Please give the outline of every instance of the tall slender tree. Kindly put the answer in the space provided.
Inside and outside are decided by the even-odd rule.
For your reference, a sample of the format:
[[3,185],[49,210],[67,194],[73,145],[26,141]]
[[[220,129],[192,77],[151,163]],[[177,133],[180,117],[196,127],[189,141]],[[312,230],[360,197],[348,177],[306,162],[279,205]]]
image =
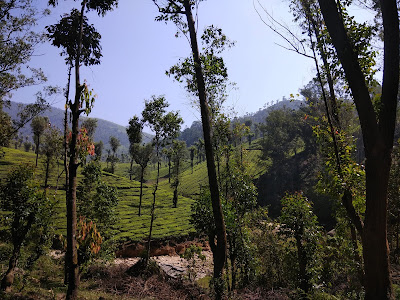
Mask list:
[[152,100],[145,100],[145,107],[142,113],[142,117],[143,123],[147,124],[155,134],[153,141],[155,149],[157,164],[157,170],[156,181],[154,185],[152,206],[151,211],[151,220],[147,248],[146,265],[150,257],[150,251],[152,232],[155,212],[156,196],[159,182],[160,160],[160,151],[161,147],[166,145],[171,142],[172,139],[176,138],[179,133],[181,125],[184,122],[177,112],[172,112],[166,113],[166,109],[169,105],[164,96],[152,96]]
[[399,79],[399,27],[398,8],[395,0],[383,0],[378,2],[383,22],[384,44],[384,54],[382,92],[380,100],[380,106],[377,111],[372,101],[366,79],[361,66],[357,52],[345,26],[341,12],[341,3],[334,0],[318,0],[323,17],[339,59],[343,68],[357,109],[362,131],[366,160],[366,209],[364,223],[349,202],[347,209],[354,224],[361,234],[363,246],[364,267],[365,275],[365,299],[391,299],[392,295],[389,260],[389,252],[387,238],[387,194],[395,125]]
[[[215,73],[214,76],[207,76],[206,70],[214,69],[205,66],[221,66],[221,71],[227,71],[224,67],[222,58],[215,56],[214,53],[219,53],[224,48],[229,45],[225,35],[222,34],[221,30],[212,26],[208,28],[204,34],[207,45],[206,49],[210,49],[209,55],[201,55],[199,51],[195,21],[192,11],[193,8],[197,7],[201,0],[169,0],[163,5],[157,0],[152,0],[159,9],[160,15],[156,20],[161,21],[170,21],[174,22],[180,31],[185,34],[190,42],[192,57],[184,62],[184,65],[188,66],[189,73],[193,75],[191,81],[188,81],[188,90],[196,96],[199,100],[207,165],[210,192],[212,203],[213,213],[216,229],[216,236],[217,244],[213,251],[215,290],[217,299],[221,299],[223,292],[223,285],[222,274],[226,258],[227,248],[226,232],[219,191],[217,173],[214,158],[214,151],[212,143],[212,125],[211,118],[215,108],[213,94],[207,87],[219,89],[223,83],[224,73]],[[217,79],[213,82],[207,79]],[[207,83],[213,83],[213,85],[207,85]]]
[[[74,9],[69,16],[64,17],[58,24],[49,27],[49,36],[55,46],[64,48],[62,54],[68,57],[70,62],[74,62],[75,72],[75,96],[74,102],[70,101],[68,106],[71,110],[72,118],[72,125],[71,138],[69,146],[69,161],[68,174],[69,178],[67,194],[67,241],[66,268],[68,275],[68,282],[67,299],[77,299],[79,280],[79,272],[75,233],[77,221],[76,206],[77,174],[78,164],[77,142],[79,131],[79,117],[82,112],[89,113],[93,99],[88,89],[86,84],[81,84],[80,75],[80,68],[81,64],[88,65],[100,64],[100,34],[95,30],[93,26],[88,25],[85,12],[95,10],[99,15],[103,15],[117,5],[118,0],[82,0],[80,11]],[[49,0],[49,4],[54,6],[58,4],[58,0]]]

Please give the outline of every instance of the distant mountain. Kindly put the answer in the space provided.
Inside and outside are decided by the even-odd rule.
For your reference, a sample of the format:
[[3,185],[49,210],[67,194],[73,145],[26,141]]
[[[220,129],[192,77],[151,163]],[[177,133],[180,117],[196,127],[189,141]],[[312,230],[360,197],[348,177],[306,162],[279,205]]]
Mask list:
[[[115,136],[120,140],[121,146],[118,152],[121,153],[127,153],[129,148],[129,142],[125,127],[112,122],[101,119],[98,119],[97,125],[98,124],[94,137],[95,142],[103,141],[105,148],[110,148],[108,141],[109,141],[110,136]],[[268,115],[271,111],[286,108],[296,110],[300,108],[305,103],[299,100],[291,101],[285,99],[263,109],[260,108],[257,112],[248,114],[234,120],[243,123],[247,120],[251,120],[253,124],[258,123],[263,123]],[[194,121],[190,127],[183,130],[178,139],[185,141],[188,147],[194,144],[198,139],[203,137],[202,129],[202,125],[200,121]],[[62,129],[63,127],[64,111],[57,108],[51,107],[41,114],[48,117],[52,125],[56,126],[57,128]],[[26,105],[21,103],[11,102],[11,106],[3,110],[10,115],[12,119],[17,119],[17,113]],[[28,123],[20,131],[20,135],[32,137],[30,123]],[[143,133],[143,142],[146,143],[151,141],[153,136],[147,133]],[[81,116],[82,122],[86,117]]]
[[[112,122],[97,118],[97,128],[94,135],[94,142],[103,141],[105,148],[110,148],[108,141],[109,141],[110,136],[115,136],[120,140],[121,146],[119,150],[120,153],[123,152],[127,153],[129,148],[129,141],[128,137],[126,133],[126,127],[117,124]],[[57,108],[51,107],[40,115],[49,117],[49,119],[51,124],[62,130],[63,129],[64,111]],[[17,113],[26,105],[20,103],[12,102],[9,108],[5,107],[4,110],[6,112],[10,115],[12,119],[18,119]],[[19,131],[23,136],[27,136],[32,137],[30,122]],[[151,141],[152,135],[147,133],[143,133],[143,142],[146,143]],[[82,116],[80,119],[83,121],[87,118]]]
[[256,123],[264,123],[266,118],[269,114],[272,111],[276,110],[285,109],[298,110],[301,106],[306,104],[302,101],[298,100],[292,100],[294,101],[284,99],[284,100],[277,102],[274,104],[266,108],[262,109],[260,108],[257,112],[253,113],[250,113],[244,116],[238,118],[239,123],[244,123],[245,120],[251,120],[253,124]]
[[[260,123],[264,123],[266,118],[270,112],[276,110],[285,109],[298,110],[301,106],[306,104],[303,101],[297,100],[292,101],[284,99],[284,100],[275,103],[267,108],[262,109],[260,108],[257,112],[253,113],[246,114],[245,116],[239,117],[234,120],[236,122],[243,123],[247,120],[251,120],[253,124]],[[178,139],[185,141],[188,147],[194,144],[198,139],[203,137],[202,126],[201,121],[194,121],[191,126],[182,131]]]

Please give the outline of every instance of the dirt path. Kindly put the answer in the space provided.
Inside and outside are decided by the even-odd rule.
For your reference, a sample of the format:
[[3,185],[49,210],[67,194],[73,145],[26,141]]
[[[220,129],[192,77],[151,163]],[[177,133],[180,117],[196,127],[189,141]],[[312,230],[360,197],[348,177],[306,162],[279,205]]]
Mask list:
[[[182,276],[187,276],[188,272],[188,262],[184,259],[178,255],[174,255],[170,256],[166,255],[164,256],[158,256],[152,257],[169,276],[176,278]],[[208,251],[203,251],[202,254],[207,258],[203,261],[196,259],[195,264],[193,269],[197,279],[203,278],[207,276],[212,274],[213,267],[212,264],[212,253]],[[140,258],[118,258],[114,260],[114,264],[124,264],[128,266],[134,265]]]

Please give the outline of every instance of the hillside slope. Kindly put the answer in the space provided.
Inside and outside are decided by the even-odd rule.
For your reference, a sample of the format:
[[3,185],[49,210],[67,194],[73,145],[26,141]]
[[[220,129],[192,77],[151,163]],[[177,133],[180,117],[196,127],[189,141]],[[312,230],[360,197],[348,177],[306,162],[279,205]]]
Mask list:
[[[129,148],[129,142],[125,127],[109,121],[101,119],[97,119],[97,128],[94,135],[94,142],[103,141],[106,148],[110,148],[108,143],[110,136],[114,136],[118,138],[121,143],[121,147],[120,151],[127,152]],[[49,119],[51,124],[55,126],[61,130],[63,129],[64,111],[57,108],[51,107],[40,115],[49,117]],[[11,107],[5,107],[4,110],[6,112],[10,115],[12,119],[18,119],[17,113],[26,105],[21,103],[11,102]],[[32,140],[32,134],[30,125],[30,121],[20,130],[20,134],[30,137],[30,140]],[[146,143],[151,141],[152,135],[147,133],[143,133],[143,142]],[[83,116],[79,119],[82,121],[87,118]]]
[[[117,209],[119,220],[115,227],[112,231],[118,243],[129,241],[139,241],[146,238],[149,231],[151,206],[153,198],[151,185],[145,185],[143,189],[144,193],[142,205],[142,216],[138,216],[138,209],[140,185],[139,182],[108,173],[103,172],[103,179],[107,184],[115,187],[118,192],[119,203]],[[153,238],[163,238],[184,236],[195,231],[189,221],[193,200],[185,197],[180,197],[179,203],[177,208],[173,208],[172,201],[173,194],[170,190],[160,187],[157,192],[154,227],[153,234]],[[57,185],[57,168],[51,174],[49,197],[54,197],[56,204],[56,213],[54,219],[56,233],[66,235],[65,201],[65,191],[63,187],[64,178],[61,176]],[[35,157],[35,153],[8,148],[3,148],[5,155],[0,161],[0,180],[6,176],[9,170],[21,163],[34,163]],[[39,183],[43,184],[43,165],[40,160],[37,170],[37,176]],[[0,219],[5,212],[0,211]],[[82,179],[79,171],[78,180]],[[60,165],[60,172],[63,167]]]

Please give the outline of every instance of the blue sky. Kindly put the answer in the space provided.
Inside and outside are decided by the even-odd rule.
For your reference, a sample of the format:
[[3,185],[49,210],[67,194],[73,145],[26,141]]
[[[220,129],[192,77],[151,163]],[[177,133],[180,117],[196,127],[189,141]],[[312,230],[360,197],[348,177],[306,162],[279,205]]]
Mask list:
[[[158,11],[151,0],[120,0],[118,8],[103,17],[99,17],[95,14],[88,14],[89,22],[93,23],[102,36],[103,57],[101,65],[88,68],[82,67],[81,79],[86,79],[98,96],[90,117],[102,118],[126,126],[133,115],[141,113],[144,105],[144,99],[149,99],[151,95],[165,95],[171,110],[179,110],[187,126],[200,118],[197,109],[193,107],[183,87],[165,75],[165,71],[180,59],[190,55],[190,45],[184,37],[175,38],[176,29],[173,23],[154,22]],[[311,79],[314,73],[313,61],[281,48],[277,44],[283,41],[262,23],[253,6],[253,0],[208,0],[199,5],[199,33],[205,26],[213,24],[221,28],[230,39],[236,41],[236,46],[223,54],[231,81],[236,82],[238,89],[231,91],[227,105],[235,110],[239,116],[249,112],[254,112],[271,102],[296,92]],[[42,68],[48,77],[48,84],[64,87],[67,79],[67,70],[63,58],[59,56],[60,50],[48,43],[39,46],[30,64]],[[284,22],[296,32],[298,27],[291,22],[292,18],[288,6],[290,1],[268,0],[260,0],[267,9],[278,19]],[[59,0],[60,4],[50,16],[39,21],[38,29],[57,22],[62,14],[69,12],[73,5],[77,6],[79,2]],[[29,103],[34,101],[34,94],[38,87],[21,89],[14,93],[14,101]],[[59,96],[51,100],[56,107],[64,108],[63,95]],[[39,6],[48,1],[37,0]]]

